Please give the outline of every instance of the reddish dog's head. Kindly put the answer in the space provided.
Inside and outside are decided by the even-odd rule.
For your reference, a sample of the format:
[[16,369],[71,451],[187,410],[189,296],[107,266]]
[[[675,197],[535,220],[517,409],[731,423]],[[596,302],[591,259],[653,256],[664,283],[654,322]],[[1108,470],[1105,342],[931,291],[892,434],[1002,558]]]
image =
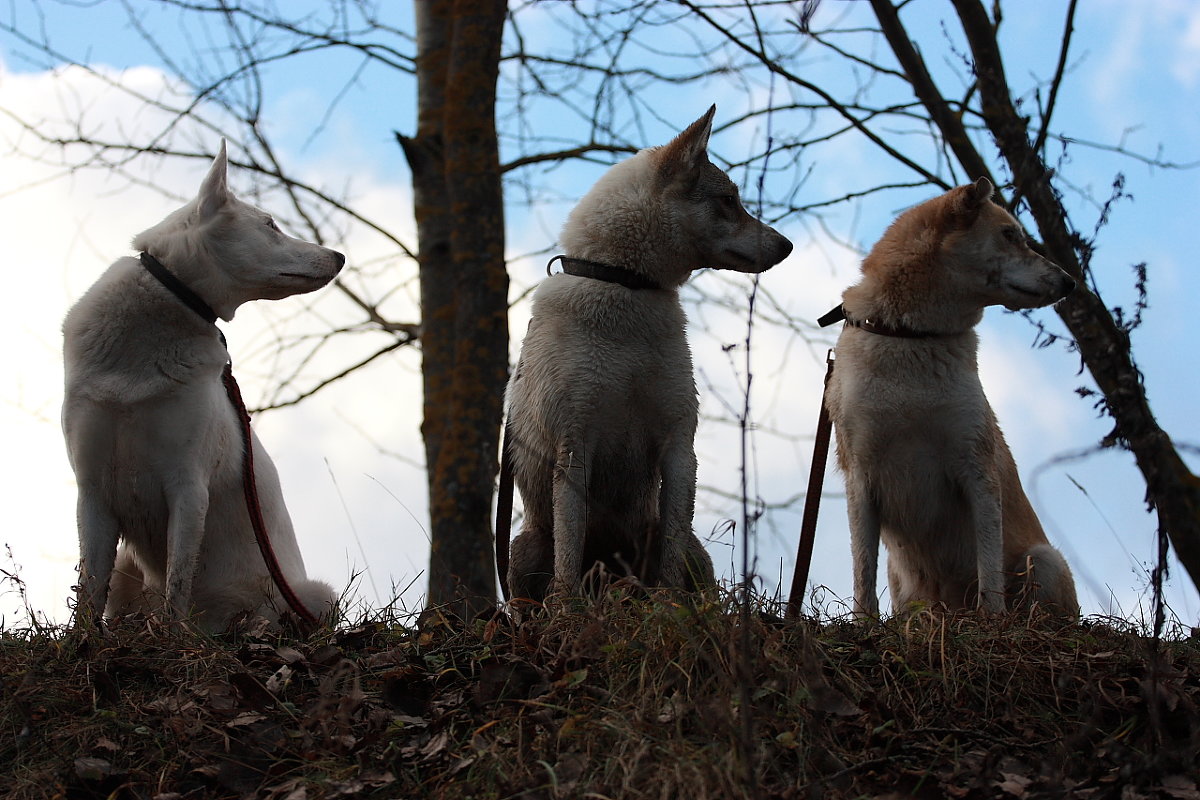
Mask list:
[[1045,306],[1064,298],[1076,284],[1062,269],[1033,250],[1022,227],[1012,215],[991,200],[993,185],[984,177],[974,183],[961,186],[904,212],[887,230],[862,264],[863,280],[844,294],[848,312],[922,330],[950,330],[976,324],[986,306],[1002,305],[1012,310]]

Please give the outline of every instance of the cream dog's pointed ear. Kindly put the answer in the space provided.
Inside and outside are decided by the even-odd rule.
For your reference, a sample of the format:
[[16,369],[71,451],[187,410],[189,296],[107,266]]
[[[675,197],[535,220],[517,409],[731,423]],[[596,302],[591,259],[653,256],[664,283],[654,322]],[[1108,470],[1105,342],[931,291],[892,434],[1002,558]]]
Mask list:
[[706,113],[673,139],[670,143],[662,147],[659,156],[659,174],[665,177],[696,168],[708,161],[707,149],[716,107],[714,103]]
[[217,212],[229,200],[230,196],[227,181],[227,150],[226,141],[222,139],[219,151],[201,185],[198,197],[198,214],[201,219],[207,219]]

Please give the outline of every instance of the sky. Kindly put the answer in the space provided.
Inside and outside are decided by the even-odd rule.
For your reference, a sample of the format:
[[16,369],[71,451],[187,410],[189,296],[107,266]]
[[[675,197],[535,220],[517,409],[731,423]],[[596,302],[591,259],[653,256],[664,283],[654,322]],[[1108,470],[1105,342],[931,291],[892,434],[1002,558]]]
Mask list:
[[[113,80],[151,96],[189,97],[189,90],[164,71],[164,58],[132,30],[123,6],[17,2],[0,12],[0,223],[10,281],[2,296],[6,375],[0,382],[0,434],[8,445],[3,470],[4,533],[0,569],[22,579],[26,600],[11,581],[0,582],[0,624],[23,619],[25,604],[50,620],[64,621],[77,558],[75,489],[59,426],[62,380],[60,323],[68,308],[114,259],[130,253],[130,239],[195,194],[207,160],[135,159],[120,176],[101,169],[68,172],[59,165],[66,151],[37,144],[16,120],[58,126],[82,114],[90,132],[155,130],[165,117],[110,85]],[[297,406],[258,414],[254,424],[277,466],[309,571],[375,607],[393,600],[419,609],[429,548],[420,425],[419,352],[404,348]],[[1146,621],[1156,527],[1130,454],[1118,451],[1091,452],[1112,427],[1075,388],[1091,385],[1075,357],[1061,347],[1034,348],[1035,330],[1019,316],[992,308],[980,328],[982,377],[1037,513],[1074,570],[1084,612]],[[758,580],[767,594],[790,582],[801,506],[775,507],[806,485],[824,356],[833,335],[811,325],[856,278],[860,256],[897,212],[931,192],[880,194],[827,217],[784,216],[772,223],[797,245],[791,257],[761,277],[760,315],[752,329],[751,487],[768,504],[751,543]],[[1200,390],[1194,311],[1200,288],[1195,262],[1200,169],[1163,170],[1106,150],[1075,147],[1062,165],[1063,180],[1103,197],[1119,171],[1130,199],[1119,201],[1098,242],[1096,277],[1110,305],[1131,306],[1134,263],[1148,262],[1150,305],[1132,340],[1156,416],[1200,470],[1194,398]],[[1055,115],[1060,127],[1080,140],[1118,145],[1180,163],[1200,163],[1200,7],[1182,0],[1141,5],[1089,0],[1077,18],[1072,65]],[[264,124],[288,166],[307,181],[353,199],[356,208],[414,243],[409,174],[392,132],[415,130],[415,84],[365,68],[347,90],[341,62],[310,60],[273,75],[264,92]],[[696,443],[701,485],[695,524],[724,580],[737,580],[741,555],[728,520],[739,520],[740,438],[734,426],[714,420],[741,406],[747,317],[744,307],[688,303],[703,419]],[[293,299],[245,307],[224,327],[243,389],[253,405],[269,404],[295,343],[329,325],[353,323],[356,309],[333,289],[309,302]],[[513,300],[510,353],[515,360],[529,311],[525,293],[538,279],[572,202],[603,172],[604,163],[540,171],[538,191],[510,180],[507,230]],[[649,124],[620,126],[620,137],[639,146],[661,144],[717,102],[713,152],[736,164],[768,133],[751,127],[719,131],[751,103],[744,87],[707,84],[700,88],[643,89],[656,113]],[[348,222],[336,246],[364,273],[349,279],[396,317],[415,321],[414,271],[398,262],[393,245]],[[838,474],[830,466],[810,581],[815,607],[829,614],[845,610],[851,596],[848,537]],[[1011,3],[1005,21],[1006,64],[1013,84],[1053,69],[1061,11],[1056,4]],[[847,142],[812,156],[801,192],[828,197],[890,169],[876,153]],[[366,332],[339,339],[297,370],[297,385],[309,385],[331,366],[360,359],[385,340]],[[705,272],[684,294],[744,301],[750,279]],[[1166,593],[1173,612],[1186,624],[1200,624],[1200,599],[1177,564]],[[550,40],[560,33],[555,16],[533,7],[521,17],[525,38]],[[57,51],[90,67],[66,67],[13,34],[13,28],[46,31]],[[232,188],[270,210],[283,199],[234,168]],[[193,35],[166,17],[146,12],[139,19],[162,43]],[[215,152],[219,139],[211,128],[179,126],[178,135],[199,154]],[[777,307],[797,320],[802,331],[768,324]],[[748,198],[754,193],[750,170],[732,169]],[[847,4],[825,3],[819,15],[854,14]],[[1032,316],[1061,331],[1048,308]],[[1091,220],[1099,211],[1080,202],[1079,219]],[[393,22],[410,31],[406,4]],[[774,85],[749,87],[751,93],[784,91]],[[335,112],[315,118],[341,92]]]

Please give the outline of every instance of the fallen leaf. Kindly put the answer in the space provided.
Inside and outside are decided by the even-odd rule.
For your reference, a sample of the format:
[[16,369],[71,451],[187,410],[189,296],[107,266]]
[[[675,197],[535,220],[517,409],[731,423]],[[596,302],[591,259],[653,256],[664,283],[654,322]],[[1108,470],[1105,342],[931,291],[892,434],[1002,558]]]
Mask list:
[[413,716],[402,714],[395,714],[390,717],[391,722],[404,728],[409,727],[427,727],[430,721],[422,717]]
[[1031,779],[1019,774],[1005,772],[1000,775],[1004,779],[996,783],[996,787],[1006,793],[1018,798],[1025,798],[1027,795],[1027,788],[1032,783]]
[[843,717],[855,716],[864,712],[850,700],[846,695],[826,683],[811,687],[808,702],[809,709]]
[[294,648],[284,645],[276,648],[274,653],[286,664],[293,664],[304,663],[306,660],[304,655],[299,651]]
[[257,712],[242,712],[226,723],[226,727],[232,728],[245,726],[266,719],[265,715]]
[[420,754],[427,759],[431,758],[440,754],[448,747],[450,739],[448,733],[444,731],[434,736],[424,745],[419,750]]
[[342,649],[332,644],[322,646],[312,653],[309,659],[312,663],[322,666],[330,666],[343,658],[343,654]]
[[265,688],[273,694],[278,695],[289,683],[294,671],[291,667],[285,665],[276,670],[265,683]]
[[110,762],[104,759],[89,757],[82,757],[74,760],[74,767],[76,775],[82,780],[95,782],[104,780],[112,774],[112,767]]
[[100,737],[96,741],[93,746],[96,750],[105,750],[109,752],[114,753],[121,749],[120,745],[109,739],[104,737]]

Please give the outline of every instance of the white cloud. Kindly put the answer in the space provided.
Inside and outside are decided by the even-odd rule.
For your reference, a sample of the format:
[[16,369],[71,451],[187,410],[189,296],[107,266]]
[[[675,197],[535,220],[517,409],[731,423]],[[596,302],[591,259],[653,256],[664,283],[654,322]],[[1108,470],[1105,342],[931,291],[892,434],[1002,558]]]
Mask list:
[[[1161,0],[1157,2],[1132,4],[1118,0],[1104,0],[1090,15],[1078,17],[1076,21],[1082,35],[1079,39],[1090,43],[1089,63],[1091,68],[1087,86],[1096,102],[1103,108],[1127,105],[1133,97],[1144,103],[1160,94],[1151,84],[1161,82],[1164,70],[1184,89],[1194,89],[1200,76],[1200,6],[1190,0]],[[1083,49],[1077,44],[1076,53]]]
[[1200,76],[1200,7],[1194,3],[1188,2],[1179,7],[1184,19],[1177,29],[1181,32],[1178,51],[1175,56],[1172,65],[1172,72],[1178,81],[1189,88],[1195,87]]

